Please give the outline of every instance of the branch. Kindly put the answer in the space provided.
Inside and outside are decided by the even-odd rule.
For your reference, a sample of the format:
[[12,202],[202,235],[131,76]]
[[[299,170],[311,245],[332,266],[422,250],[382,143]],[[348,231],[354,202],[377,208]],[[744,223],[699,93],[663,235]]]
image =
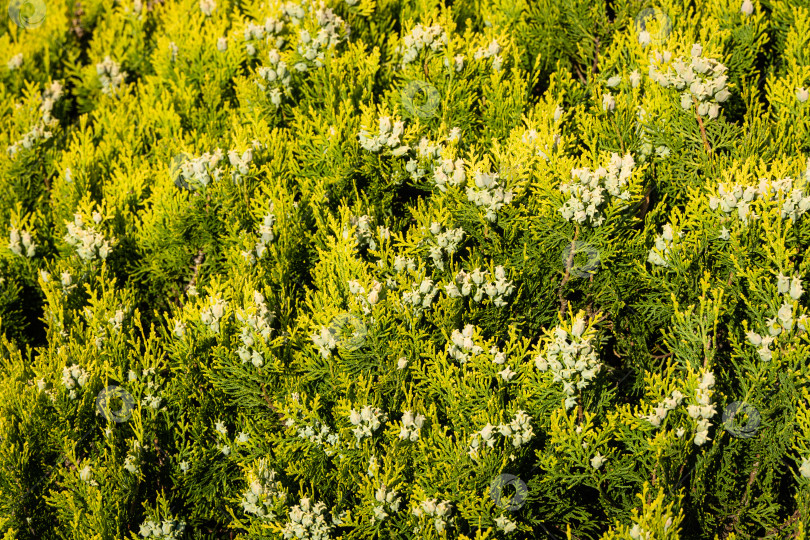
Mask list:
[[269,408],[275,412],[278,416],[280,420],[284,421],[284,415],[278,411],[266,394],[265,390],[265,386],[266,385],[262,384],[262,395],[265,400],[267,403]]
[[574,66],[577,74],[580,80],[580,81],[583,85],[587,85],[587,80],[586,80],[578,63],[575,63]]
[[[771,536],[778,533],[781,533],[783,529],[797,520],[800,515],[800,510],[797,509],[792,516],[789,517],[786,522],[779,526],[775,529],[770,530],[766,532],[766,536]],[[794,532],[793,536],[794,538],[798,535]]]
[[636,218],[643,221],[643,220],[646,215],[650,205],[651,197],[652,192],[655,186],[652,182],[644,194],[642,199],[637,203],[638,209],[637,213],[635,215]]
[[619,131],[617,123],[615,122],[615,118],[611,117],[611,123],[614,128],[615,133],[616,132],[618,140],[619,141],[621,150],[623,154],[626,153],[624,142],[622,137]]
[[704,356],[703,369],[706,370],[708,366],[708,359],[709,351],[712,347],[712,342],[713,336],[710,334],[708,337],[709,340],[707,345],[705,346],[704,347]]
[[706,133],[705,127],[703,123],[702,118],[697,111],[697,99],[692,95],[693,102],[695,106],[695,115],[697,119],[703,141],[705,149],[706,149],[707,153],[711,153],[712,150],[709,144]]
[[571,245],[571,249],[566,266],[566,271],[563,279],[560,285],[558,297],[559,297],[561,303],[560,312],[563,317],[565,313],[565,300],[563,297],[563,293],[562,291],[564,286],[570,278],[570,269],[572,265],[575,251],[575,244],[578,234],[580,228],[576,225],[574,238],[572,240]]
[[632,370],[628,370],[628,373],[618,381],[616,385],[616,386],[617,391],[619,387],[634,371]]
[[195,267],[193,273],[192,278],[189,282],[184,288],[184,292],[188,292],[189,288],[195,285],[199,270],[202,263],[204,259],[204,253],[202,249],[200,249],[197,256],[194,260]]
[[678,472],[678,478],[680,479],[676,487],[679,487],[683,481],[684,477],[682,476],[683,470],[686,464],[686,462],[683,462]]
[[[742,507],[732,516],[732,520],[730,524],[726,526],[725,531],[727,533],[734,531],[739,520],[739,516],[749,503],[750,488],[754,481],[757,473],[760,462],[756,461],[751,472],[746,486],[746,490],[742,502]],[[756,458],[759,458],[759,454],[757,454]]]

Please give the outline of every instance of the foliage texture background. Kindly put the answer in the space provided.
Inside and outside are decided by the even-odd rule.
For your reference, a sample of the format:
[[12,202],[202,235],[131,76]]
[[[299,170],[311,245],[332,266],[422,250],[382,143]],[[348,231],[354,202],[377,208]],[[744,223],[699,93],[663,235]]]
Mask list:
[[[0,528],[3,538],[380,538],[803,538],[810,516],[810,374],[805,320],[810,169],[810,4],[805,0],[665,2],[552,0],[330,0],[327,4],[213,0],[28,1],[11,5],[0,29],[0,225],[7,240],[0,249]],[[598,203],[600,223],[561,211],[574,195],[565,190],[575,169],[611,176],[611,155],[632,157],[621,187]],[[677,60],[722,63],[716,90],[668,87],[655,75]],[[744,430],[722,416],[734,401],[753,411]],[[499,491],[499,475],[513,475],[525,489]]]

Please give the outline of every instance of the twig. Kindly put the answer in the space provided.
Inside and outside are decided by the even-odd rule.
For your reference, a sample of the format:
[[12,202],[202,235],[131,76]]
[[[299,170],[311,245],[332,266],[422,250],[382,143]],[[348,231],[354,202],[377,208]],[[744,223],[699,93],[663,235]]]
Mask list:
[[678,478],[680,479],[676,487],[679,487],[683,481],[684,478],[686,478],[682,476],[683,470],[686,464],[685,461],[681,466],[678,473]]
[[278,411],[266,394],[265,389],[265,385],[263,384],[261,388],[262,390],[262,395],[271,410],[272,410],[277,414],[281,421],[284,419],[284,415]]
[[580,67],[579,64],[575,64],[575,68],[580,81],[583,85],[587,85],[587,81],[584,76]]
[[622,136],[621,135],[619,131],[617,123],[615,122],[615,118],[611,118],[611,123],[613,126],[620,144],[620,147],[623,154],[625,153],[625,147]]
[[194,286],[197,278],[200,267],[204,259],[204,253],[202,249],[200,249],[197,256],[194,260],[195,267],[193,273],[192,278],[186,286],[185,285],[184,291],[186,294],[190,287]]
[[[162,468],[164,464],[164,457],[169,458],[168,454],[161,448],[159,446],[157,437],[153,437],[153,444],[155,449],[158,453],[158,465]],[[165,489],[159,474],[157,480],[158,486],[161,490]]]
[[164,459],[162,458],[169,458],[170,456],[163,449],[159,447],[157,437],[153,437],[153,444],[156,450],[160,453],[158,462],[161,467],[164,463]]
[[561,303],[560,312],[561,316],[564,316],[565,312],[565,301],[562,290],[564,286],[570,278],[570,268],[572,267],[575,250],[575,244],[578,234],[579,230],[578,225],[575,230],[575,234],[572,240],[571,245],[571,249],[566,266],[566,271],[563,279],[560,285],[558,297],[559,297]]
[[616,387],[618,390],[619,386],[634,372],[631,370],[629,370],[628,373],[617,382]]
[[[771,530],[766,533],[767,536],[769,536],[782,532],[783,529],[797,520],[800,514],[800,510],[797,509],[792,516],[790,516],[786,522],[779,526],[775,530]],[[794,531],[793,537],[796,538],[796,534]]]
[[648,210],[650,204],[651,196],[653,190],[656,184],[652,183],[647,189],[642,199],[637,203],[638,209],[636,216],[639,220],[643,220]]
[[[733,532],[738,522],[740,513],[748,506],[749,502],[750,489],[755,479],[760,462],[756,461],[752,470],[749,476],[749,479],[746,486],[746,490],[742,502],[742,506],[733,516],[732,522],[724,528],[726,533]],[[759,454],[757,454],[756,458],[759,458]]]
[[597,70],[598,61],[598,57],[600,50],[600,41],[598,37],[596,37],[596,46],[592,68],[592,73],[595,74]]
[[[743,507],[747,507],[749,503],[750,488],[753,483],[758,472],[758,468],[761,462],[756,461],[750,474],[748,482],[746,486],[746,492],[743,499]],[[759,458],[759,454],[757,454],[756,457]]]
[[709,352],[712,347],[712,343],[713,337],[710,332],[707,337],[708,337],[708,342],[704,344],[704,356],[703,369],[706,370],[708,365],[708,360]]
[[706,133],[705,127],[703,123],[702,118],[697,111],[697,100],[693,95],[693,102],[695,106],[695,115],[697,119],[699,126],[704,145],[706,149],[707,153],[711,153],[712,150],[709,144]]

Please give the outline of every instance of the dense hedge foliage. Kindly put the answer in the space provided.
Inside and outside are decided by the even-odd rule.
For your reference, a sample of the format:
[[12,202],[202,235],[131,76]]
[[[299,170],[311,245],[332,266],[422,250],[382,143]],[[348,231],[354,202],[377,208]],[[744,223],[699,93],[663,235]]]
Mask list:
[[0,533],[5,539],[234,538],[389,539],[432,538],[703,539],[804,538],[810,514],[810,386],[806,247],[810,244],[810,2],[806,0],[664,0],[660,5],[627,0],[265,0],[11,0],[0,24],[0,233],[0,418]]

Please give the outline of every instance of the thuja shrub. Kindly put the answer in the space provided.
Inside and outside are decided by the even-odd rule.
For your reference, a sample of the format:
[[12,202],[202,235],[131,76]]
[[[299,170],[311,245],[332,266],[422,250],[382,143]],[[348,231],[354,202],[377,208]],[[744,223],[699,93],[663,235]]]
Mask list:
[[810,242],[810,4],[805,0],[606,1],[554,0],[269,0],[5,0],[0,48],[0,380],[0,532],[4,539],[278,539],[547,538],[551,539],[804,538],[810,513],[810,386],[806,249]]

